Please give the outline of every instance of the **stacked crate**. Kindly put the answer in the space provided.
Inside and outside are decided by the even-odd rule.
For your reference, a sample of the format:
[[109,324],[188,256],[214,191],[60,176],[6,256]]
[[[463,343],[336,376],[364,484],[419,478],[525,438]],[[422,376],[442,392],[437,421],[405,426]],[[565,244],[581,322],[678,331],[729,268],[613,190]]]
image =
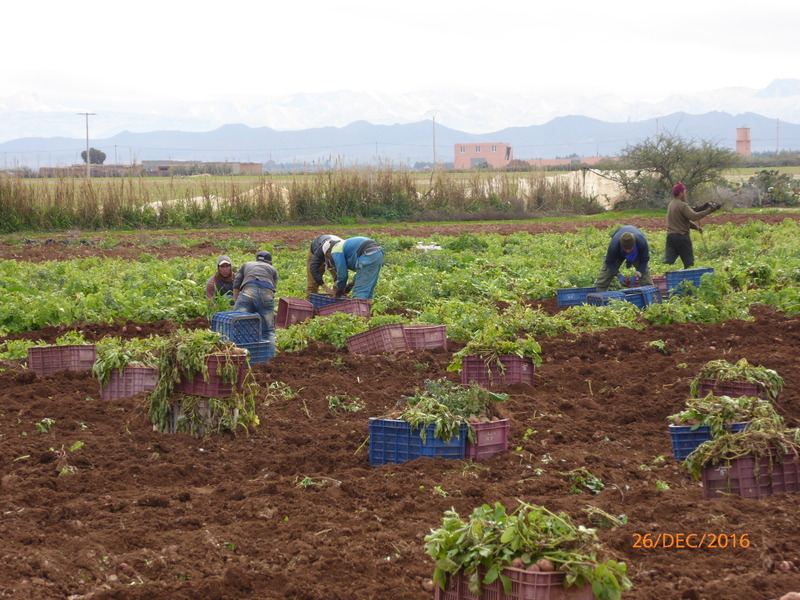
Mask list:
[[261,320],[259,315],[254,313],[246,313],[238,311],[217,312],[212,316],[211,329],[221,334],[223,340],[229,341],[239,347],[248,351],[250,364],[255,364],[267,361],[275,355],[274,341],[262,341]]

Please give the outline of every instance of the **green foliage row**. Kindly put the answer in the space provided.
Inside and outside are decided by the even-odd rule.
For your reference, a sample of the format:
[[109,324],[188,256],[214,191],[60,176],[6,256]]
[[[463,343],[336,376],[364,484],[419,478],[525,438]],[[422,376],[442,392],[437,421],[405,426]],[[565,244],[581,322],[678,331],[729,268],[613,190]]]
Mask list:
[[[536,307],[538,302],[556,297],[556,289],[591,286],[603,260],[609,237],[616,227],[603,231],[590,226],[572,234],[541,234],[434,236],[425,239],[375,236],[387,252],[387,259],[379,280],[371,323],[349,315],[310,320],[278,332],[278,348],[299,349],[315,339],[343,346],[347,337],[377,324],[396,322],[445,325],[449,339],[469,341],[479,332],[498,326],[509,339],[522,339],[619,327],[644,328],[647,323],[720,322],[731,319],[749,319],[748,307],[753,304],[769,304],[788,314],[800,314],[800,226],[788,219],[775,226],[756,221],[743,225],[706,226],[703,243],[694,242],[697,265],[715,268],[714,276],[703,276],[699,290],[641,310],[624,301],[605,307],[573,306],[552,317]],[[169,319],[179,323],[221,310],[208,304],[204,291],[206,279],[215,272],[215,260],[207,257],[160,260],[144,253],[137,261],[99,258],[31,263],[8,260],[0,262],[0,335],[81,322],[109,323],[119,319],[147,322]],[[305,294],[305,247],[296,251],[270,247],[280,276],[279,297],[302,298]],[[662,264],[665,232],[645,230],[652,249],[651,269],[656,275],[670,268]],[[225,246],[236,267],[251,258],[256,244],[245,240]],[[441,250],[421,250],[419,246],[440,246]],[[342,233],[358,236],[358,229]],[[0,345],[0,353],[11,349]]]

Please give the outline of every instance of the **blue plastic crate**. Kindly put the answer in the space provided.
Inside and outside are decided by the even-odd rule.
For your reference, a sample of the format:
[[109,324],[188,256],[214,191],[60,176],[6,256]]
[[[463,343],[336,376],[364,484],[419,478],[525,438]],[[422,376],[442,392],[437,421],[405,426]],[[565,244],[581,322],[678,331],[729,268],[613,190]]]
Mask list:
[[446,443],[434,436],[435,424],[429,425],[426,432],[426,440],[424,445],[420,436],[420,430],[413,430],[409,423],[401,420],[383,419],[377,419],[371,418],[369,422],[370,437],[369,442],[369,461],[371,465],[377,466],[389,463],[400,463],[422,457],[456,459],[464,459],[466,454],[467,424],[462,424],[458,435]]
[[311,293],[309,296],[309,300],[311,303],[313,308],[316,309],[333,304],[344,301],[350,299],[346,297],[341,297],[339,298],[325,294]]
[[642,293],[644,297],[644,302],[646,306],[651,304],[660,303],[661,301],[661,297],[660,292],[657,286],[653,285],[654,286],[642,286],[638,288]]
[[420,457],[420,451],[421,441],[418,435],[412,437],[410,424],[402,420],[382,419],[371,418],[369,422],[369,463],[374,466],[378,466],[388,463],[400,463]]
[[[673,452],[673,457],[677,460],[682,461],[701,444],[712,439],[712,435],[708,426],[700,426],[693,430],[691,425],[670,425],[669,430],[672,442]],[[740,432],[745,430],[749,424],[748,422],[731,423],[730,430],[733,433]]]
[[435,458],[458,459],[464,459],[466,454],[467,428],[466,423],[460,426],[459,434],[447,442],[435,437],[434,433],[436,424],[432,424],[427,427],[425,444],[422,444],[420,436],[420,430],[412,431],[412,438],[415,437],[420,441],[420,452],[422,457]]
[[639,308],[642,309],[645,307],[646,303],[645,297],[640,288],[629,288],[622,291],[625,300],[632,303]]
[[594,306],[600,306],[607,305],[612,300],[626,300],[625,293],[618,291],[608,291],[604,292],[596,292],[587,294],[586,304]]
[[568,306],[581,305],[586,303],[587,294],[596,292],[596,287],[580,287],[576,288],[557,289],[557,306]]
[[683,281],[690,281],[695,287],[699,287],[702,275],[709,273],[714,273],[714,268],[694,268],[684,270],[670,271],[665,274],[666,278],[666,288],[669,293],[677,293],[680,291],[673,288],[679,287]]
[[217,312],[212,316],[211,325],[211,329],[221,334],[223,339],[231,342],[238,346],[244,344],[253,343],[261,341],[261,323],[260,316],[255,313],[246,313],[238,311]]
[[243,344],[239,344],[238,347],[248,350],[249,354],[248,360],[251,365],[266,362],[275,356],[275,346],[274,342],[254,342],[256,343]]

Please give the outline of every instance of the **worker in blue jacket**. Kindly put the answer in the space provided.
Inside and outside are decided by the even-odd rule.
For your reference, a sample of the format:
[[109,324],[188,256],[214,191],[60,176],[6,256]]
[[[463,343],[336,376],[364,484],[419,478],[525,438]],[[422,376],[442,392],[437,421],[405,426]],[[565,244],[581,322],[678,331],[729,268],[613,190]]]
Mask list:
[[650,255],[648,242],[640,230],[634,226],[626,225],[617,229],[612,236],[604,262],[595,282],[595,287],[598,292],[605,292],[614,278],[620,276],[620,268],[624,262],[627,266],[635,269],[636,284],[640,286],[652,286],[653,284],[649,268]]
[[[340,241],[327,249],[326,258],[332,261],[335,266],[336,275],[335,290],[337,296],[342,296],[352,289],[352,297],[370,300],[374,299],[374,293],[385,256],[382,248],[372,239],[359,236]],[[354,271],[355,275],[351,284],[348,286],[348,279],[349,271]]]

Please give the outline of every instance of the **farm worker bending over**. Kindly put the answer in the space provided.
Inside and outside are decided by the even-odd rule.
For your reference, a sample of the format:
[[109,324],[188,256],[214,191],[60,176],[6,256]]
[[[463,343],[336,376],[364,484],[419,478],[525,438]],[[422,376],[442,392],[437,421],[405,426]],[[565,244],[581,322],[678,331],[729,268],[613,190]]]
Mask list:
[[247,262],[242,265],[233,282],[233,296],[235,301],[234,310],[241,312],[260,314],[261,319],[262,341],[274,342],[274,295],[279,277],[277,271],[272,265],[272,257],[270,252],[262,250],[256,253],[256,260]]
[[338,242],[327,250],[326,258],[334,263],[336,271],[336,295],[340,296],[346,294],[349,270],[355,272],[352,284],[352,294],[354,298],[372,300],[380,271],[384,263],[384,250],[373,240],[366,237],[355,237]]
[[332,261],[329,262],[326,256],[331,246],[343,239],[335,235],[325,234],[317,237],[312,241],[306,262],[307,268],[307,296],[318,292],[320,285],[328,294],[333,294],[334,290],[324,284],[323,275],[327,268],[331,273],[335,283],[336,277],[336,268]]
[[231,259],[227,256],[220,256],[217,262],[217,270],[216,274],[210,277],[207,282],[206,289],[206,295],[210,300],[216,295],[233,296],[233,288],[234,274]]
[[639,286],[653,286],[649,268],[650,255],[648,241],[639,229],[633,226],[626,225],[617,229],[612,236],[604,262],[595,282],[595,286],[598,292],[606,292],[614,277],[618,276],[621,264],[626,261],[627,266],[635,268]]
[[720,204],[712,203],[708,208],[696,213],[686,202],[686,186],[680,182],[673,186],[672,191],[673,198],[668,207],[667,214],[667,227],[666,248],[664,264],[673,265],[679,256],[685,269],[691,268],[694,264],[694,258],[692,242],[689,229],[696,229],[702,236],[702,227],[693,221],[698,221],[707,215],[719,209]]

